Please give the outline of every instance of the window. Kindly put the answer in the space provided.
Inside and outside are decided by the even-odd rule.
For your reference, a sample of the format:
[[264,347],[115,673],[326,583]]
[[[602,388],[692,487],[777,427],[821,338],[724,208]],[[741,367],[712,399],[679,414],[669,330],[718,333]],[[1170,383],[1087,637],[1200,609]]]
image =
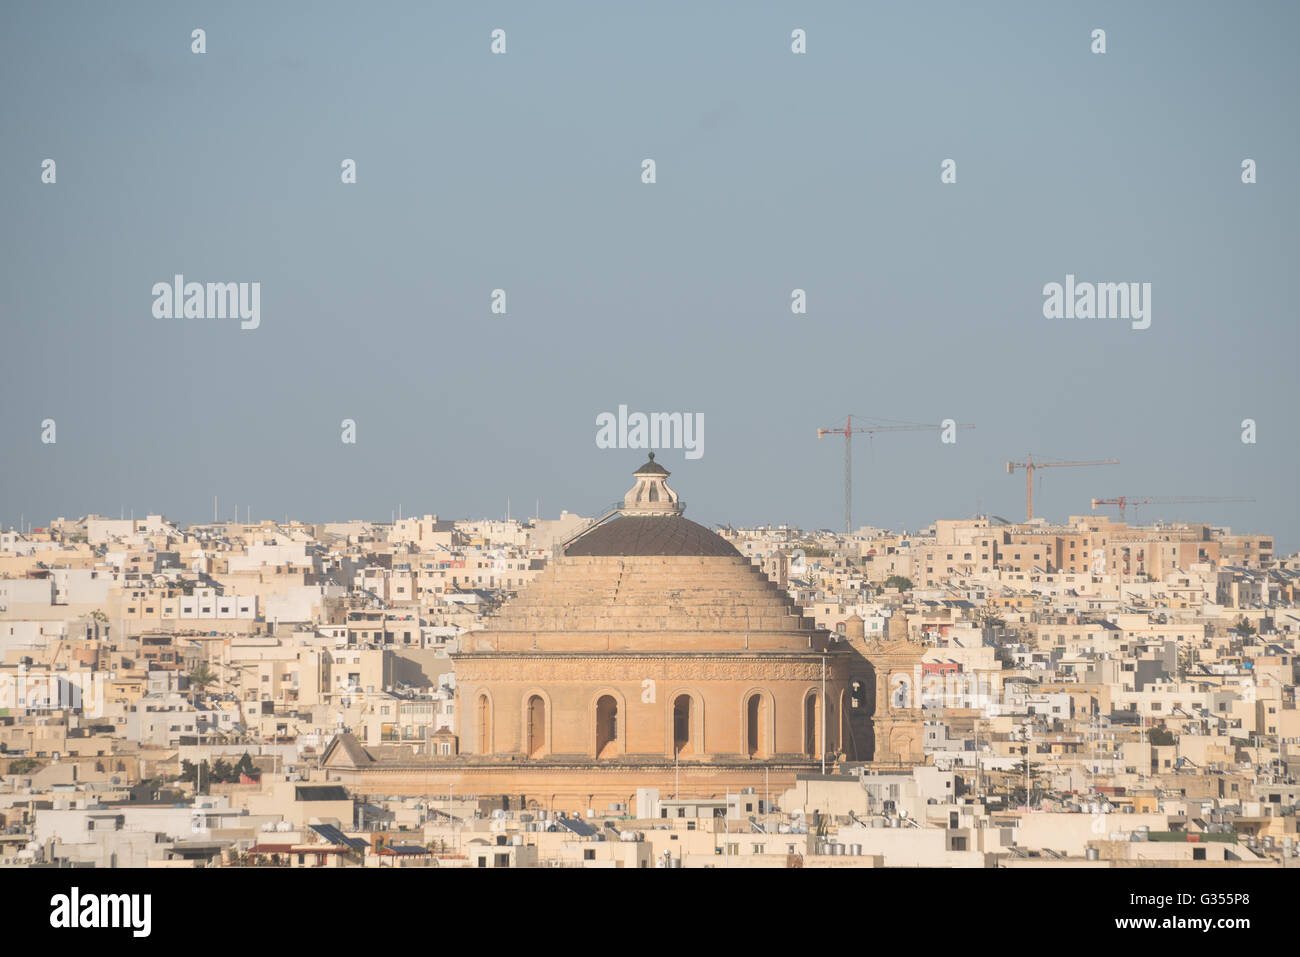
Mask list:
[[618,753],[618,709],[616,700],[612,696],[604,695],[597,700],[595,712],[596,732],[595,748],[597,757],[612,757]]
[[678,696],[674,703],[673,713],[674,727],[674,750],[676,754],[689,754],[692,750],[691,732],[692,716],[691,699],[689,695],[684,694]]

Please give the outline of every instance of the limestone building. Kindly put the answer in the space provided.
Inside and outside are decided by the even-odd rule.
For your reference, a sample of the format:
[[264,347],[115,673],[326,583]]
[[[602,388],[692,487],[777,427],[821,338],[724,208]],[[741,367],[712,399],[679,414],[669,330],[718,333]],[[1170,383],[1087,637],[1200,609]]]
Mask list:
[[[800,774],[816,773],[838,761],[870,759],[872,726],[868,708],[885,682],[860,655],[860,636],[827,632],[805,617],[789,596],[721,536],[683,516],[684,506],[651,453],[619,508],[560,546],[547,568],[481,630],[464,636],[455,660],[460,754],[440,765],[438,777],[454,774],[457,793],[518,795],[522,805],[563,808],[632,800],[637,787],[658,787],[665,795],[710,796],[745,787],[779,795]],[[891,722],[887,740],[920,749],[919,719],[914,740],[898,736]],[[384,787],[393,794],[402,785],[390,774]]]

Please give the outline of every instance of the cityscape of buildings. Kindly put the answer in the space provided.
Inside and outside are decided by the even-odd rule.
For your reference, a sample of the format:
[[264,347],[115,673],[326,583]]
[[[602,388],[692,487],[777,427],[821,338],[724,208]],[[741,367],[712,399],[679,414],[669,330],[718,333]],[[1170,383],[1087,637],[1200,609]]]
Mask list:
[[1095,511],[1058,523],[980,515],[901,532],[863,526],[849,533],[778,526],[710,529],[691,521],[652,454],[620,504],[599,515],[520,520],[451,520],[433,513],[381,522],[222,521],[182,528],[159,514],[122,520],[91,515],[0,533],[0,862],[5,866],[186,867],[949,867],[1294,866],[1300,798],[1300,713],[1296,703],[1299,557],[1275,554],[1272,535],[1191,522],[1140,524]]

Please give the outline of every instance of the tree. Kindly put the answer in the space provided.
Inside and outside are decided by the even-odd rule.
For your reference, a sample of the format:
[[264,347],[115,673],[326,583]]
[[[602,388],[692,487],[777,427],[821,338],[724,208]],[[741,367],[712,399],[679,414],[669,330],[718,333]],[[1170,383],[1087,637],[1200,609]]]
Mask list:
[[[239,765],[233,765],[223,759],[219,758],[210,765],[206,760],[197,765],[187,760],[182,760],[182,770],[178,780],[185,782],[194,782],[198,787],[198,793],[209,793],[208,788],[213,783],[238,783],[240,774]],[[243,758],[239,764],[243,765]]]
[[190,685],[195,695],[202,693],[208,686],[216,682],[217,677],[208,666],[206,662],[202,662],[189,672],[187,676]]
[[1175,744],[1174,737],[1171,731],[1162,727],[1155,727],[1150,729],[1148,736],[1151,745],[1158,746],[1167,746]]
[[1244,635],[1253,635],[1257,632],[1255,626],[1243,615],[1236,624],[1233,629]]
[[248,752],[244,753],[235,765],[233,770],[234,780],[238,781],[241,775],[252,777],[256,777],[259,773]]
[[[1040,779],[1042,775],[1041,769],[1035,766],[1027,759],[1022,759],[1013,767],[1012,772],[1015,776],[1009,783],[1013,782],[1010,788],[1011,800],[1024,805],[1032,804],[1035,795],[1041,795]],[[1027,765],[1028,769],[1029,790],[1027,793],[1024,785]]]
[[913,583],[908,577],[897,575],[891,575],[885,580],[884,585],[887,588],[895,588],[901,591],[909,591],[913,589]]
[[12,775],[22,775],[27,774],[37,769],[41,763],[37,760],[33,758],[20,758],[10,762],[8,769],[8,773]]
[[797,547],[804,553],[805,558],[822,557],[829,557],[833,554],[830,550],[813,544],[809,544],[800,542]]

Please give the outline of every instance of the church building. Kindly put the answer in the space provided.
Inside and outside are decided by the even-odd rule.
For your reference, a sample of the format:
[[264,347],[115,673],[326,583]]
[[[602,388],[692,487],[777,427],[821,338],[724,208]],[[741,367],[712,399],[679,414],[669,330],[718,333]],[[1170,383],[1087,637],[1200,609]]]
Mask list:
[[[485,629],[464,635],[454,658],[459,738],[454,758],[433,762],[438,781],[451,774],[457,793],[517,795],[522,806],[565,808],[605,806],[606,802],[632,802],[638,787],[656,787],[665,795],[708,798],[745,787],[776,794],[793,785],[797,776],[832,770],[839,762],[871,759],[876,733],[875,702],[892,714],[878,716],[904,752],[887,755],[894,763],[920,760],[920,715],[900,698],[892,709],[888,674],[878,674],[865,655],[861,629],[830,633],[816,626],[782,589],[717,533],[684,517],[684,506],[652,452],[618,508],[561,545],[545,570],[499,611]],[[887,650],[891,670],[910,675],[916,654],[905,644]],[[336,749],[335,769],[358,762],[352,749]],[[399,775],[383,775],[385,793],[404,793]]]

